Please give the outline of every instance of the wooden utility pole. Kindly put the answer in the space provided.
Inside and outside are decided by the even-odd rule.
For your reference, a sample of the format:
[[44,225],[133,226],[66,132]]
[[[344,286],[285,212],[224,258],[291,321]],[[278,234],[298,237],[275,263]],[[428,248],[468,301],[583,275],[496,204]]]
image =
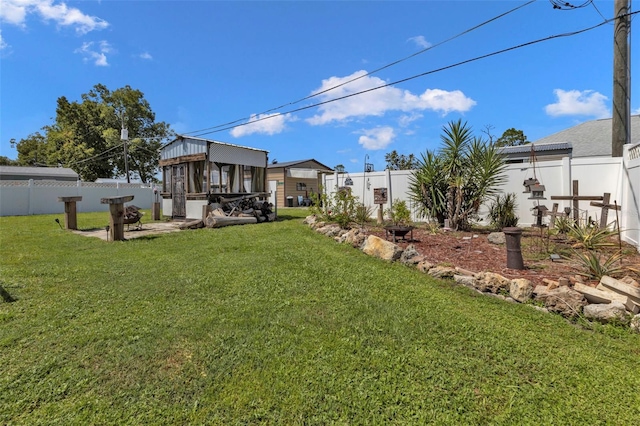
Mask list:
[[629,44],[628,42],[630,30],[629,4],[631,0],[615,0],[614,5],[614,16],[619,17],[615,20],[614,31],[613,100],[612,133],[612,157],[621,157],[623,153],[623,144],[629,143],[630,129],[629,77],[630,78]]

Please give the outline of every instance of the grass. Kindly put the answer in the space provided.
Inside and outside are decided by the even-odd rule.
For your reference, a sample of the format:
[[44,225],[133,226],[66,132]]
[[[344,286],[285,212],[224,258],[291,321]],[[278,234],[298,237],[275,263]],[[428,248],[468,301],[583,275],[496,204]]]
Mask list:
[[[640,335],[606,329],[587,330],[523,305],[509,304],[430,277],[401,265],[382,262],[316,233],[301,223],[304,209],[282,209],[287,214],[275,223],[188,231],[121,242],[106,242],[60,230],[52,216],[0,217],[0,283],[17,301],[0,305],[0,424],[454,424],[638,424],[640,415]],[[106,225],[107,213],[79,214],[79,228],[97,228]]]

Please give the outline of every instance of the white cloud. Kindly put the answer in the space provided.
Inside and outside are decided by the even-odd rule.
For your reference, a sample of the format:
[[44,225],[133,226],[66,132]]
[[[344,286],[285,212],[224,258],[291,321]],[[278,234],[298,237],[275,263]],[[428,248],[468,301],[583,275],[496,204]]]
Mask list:
[[424,49],[428,48],[432,46],[432,43],[428,42],[425,38],[425,37],[421,35],[419,36],[411,37],[406,41],[410,41],[414,43],[419,47]]
[[422,118],[423,116],[422,114],[418,113],[412,113],[408,115],[403,115],[399,118],[398,122],[401,127],[406,127],[413,122]]
[[396,136],[393,128],[387,126],[385,127],[378,127],[371,129],[367,129],[362,131],[363,134],[359,137],[358,143],[368,150],[378,150],[386,148],[393,140]]
[[100,30],[109,26],[109,23],[103,19],[85,14],[75,7],[69,7],[66,3],[53,0],[3,0],[0,10],[0,21],[19,26],[24,27],[27,15],[34,14],[47,21],[54,21],[58,26],[70,27],[74,28],[77,33],[84,34],[94,30]]
[[2,39],[1,30],[0,32],[0,50],[4,50],[4,49],[9,47],[9,45],[5,42],[3,38]]
[[147,52],[144,52],[139,55],[139,58],[147,60],[151,60],[153,59],[152,55]]
[[295,118],[290,115],[292,114],[284,114],[277,113],[275,114],[269,114],[251,115],[251,116],[247,124],[233,128],[230,132],[232,136],[236,138],[253,134],[255,133],[271,135],[281,133],[286,127],[286,123],[289,122],[295,121]]
[[600,93],[589,90],[582,91],[576,90],[565,91],[561,89],[555,89],[554,92],[557,98],[557,102],[549,105],[545,106],[545,111],[548,115],[556,117],[559,116],[576,115],[591,116],[598,118],[606,118],[611,116],[611,113],[604,103],[608,98]]
[[632,111],[631,114],[634,115],[640,115],[640,107],[636,108],[638,109]]
[[[320,125],[329,123],[333,121],[345,121],[355,117],[376,116],[381,116],[388,111],[398,111],[409,112],[427,110],[439,112],[444,115],[453,111],[465,112],[475,105],[475,101],[467,97],[460,91],[447,91],[439,89],[428,89],[420,95],[416,95],[406,90],[402,90],[391,86],[382,88],[322,105],[318,108],[320,113],[306,120],[312,125]],[[321,87],[312,93],[319,93],[330,88],[338,86],[356,78],[361,77],[350,83],[346,84],[319,96],[319,101],[325,101],[354,94],[387,84],[382,80],[372,76],[364,76],[367,72],[362,70],[345,77],[332,77],[322,81]]]
[[348,161],[355,164],[359,162],[359,160],[354,158],[353,158]]
[[109,64],[107,59],[106,54],[114,52],[113,50],[108,42],[104,41],[100,41],[97,46],[93,46],[96,44],[93,42],[87,42],[83,43],[81,47],[75,50],[74,53],[79,53],[83,55],[85,62],[89,61],[93,61],[94,65],[99,66],[108,66]]

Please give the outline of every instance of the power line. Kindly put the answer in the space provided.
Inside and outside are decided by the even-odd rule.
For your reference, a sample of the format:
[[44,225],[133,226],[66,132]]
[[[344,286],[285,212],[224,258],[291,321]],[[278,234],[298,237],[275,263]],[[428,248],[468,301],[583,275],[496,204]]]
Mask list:
[[[255,114],[256,117],[290,106],[321,95],[346,85],[363,78],[374,74],[410,59],[471,32],[488,24],[512,13],[533,3],[538,0],[531,0],[510,10],[494,17],[438,43],[427,47],[415,53],[400,59],[339,84],[291,102],[272,108],[260,113]],[[254,116],[240,118],[230,122],[202,129],[182,133],[185,135],[189,135],[215,129],[222,127],[228,128],[227,126],[246,120],[249,120]]]
[[[336,98],[291,110],[271,116],[259,118],[252,121],[211,131],[199,133],[195,135],[196,137],[219,132],[251,124],[272,118],[279,115],[287,114],[301,111],[359,95],[402,83],[432,74],[473,62],[525,47],[554,39],[572,36],[593,30],[610,22],[620,18],[620,16],[603,21],[593,26],[572,32],[553,35],[489,53],[429,71],[382,85]],[[640,11],[636,11],[627,14],[626,16],[631,16],[640,13]]]

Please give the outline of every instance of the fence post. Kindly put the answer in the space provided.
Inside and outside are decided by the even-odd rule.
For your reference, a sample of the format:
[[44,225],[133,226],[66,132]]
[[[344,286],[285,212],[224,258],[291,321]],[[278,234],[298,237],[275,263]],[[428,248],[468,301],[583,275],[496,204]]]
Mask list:
[[33,201],[34,196],[33,191],[34,181],[33,179],[29,179],[28,188],[28,215],[33,215],[33,207],[34,199]]

